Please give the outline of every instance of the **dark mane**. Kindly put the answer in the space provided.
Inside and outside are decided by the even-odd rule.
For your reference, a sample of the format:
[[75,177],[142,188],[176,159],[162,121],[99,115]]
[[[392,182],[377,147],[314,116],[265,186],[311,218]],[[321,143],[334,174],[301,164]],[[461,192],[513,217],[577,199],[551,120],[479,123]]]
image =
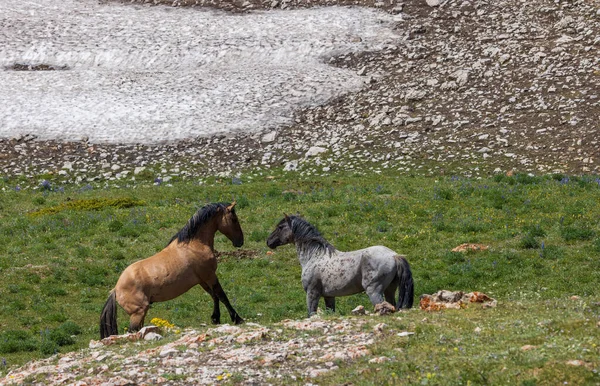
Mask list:
[[201,226],[202,226],[215,215],[219,208],[226,209],[231,204],[225,203],[212,203],[206,205],[198,210],[188,221],[186,225],[176,234],[172,237],[167,245],[177,239],[179,243],[188,243],[193,240]]
[[292,215],[288,217],[291,219],[292,231],[296,243],[304,244],[318,252],[321,251],[325,251],[330,254],[335,251],[335,247],[322,237],[320,233],[316,228],[301,217]]

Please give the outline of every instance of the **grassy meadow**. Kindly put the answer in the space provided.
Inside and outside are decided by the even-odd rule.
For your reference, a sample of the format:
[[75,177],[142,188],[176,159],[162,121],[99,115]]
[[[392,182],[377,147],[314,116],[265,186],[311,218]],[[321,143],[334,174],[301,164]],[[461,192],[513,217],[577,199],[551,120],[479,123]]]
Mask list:
[[[281,247],[271,254],[264,241],[284,213],[299,213],[319,228],[325,238],[342,251],[382,244],[408,256],[415,279],[415,297],[442,289],[484,292],[498,300],[498,308],[488,309],[472,306],[466,309],[431,313],[416,309],[381,320],[393,328],[416,332],[410,338],[391,335],[372,346],[373,354],[396,358],[389,363],[369,363],[367,358],[340,365],[340,369],[311,382],[337,385],[350,380],[356,384],[564,384],[600,384],[600,178],[592,177],[505,175],[488,178],[335,175],[326,177],[273,174],[269,177],[257,175],[231,179],[209,179],[204,184],[188,181],[172,181],[170,185],[138,181],[135,186],[62,186],[46,182],[35,191],[15,189],[16,180],[0,179],[0,290],[0,375],[29,360],[87,347],[90,339],[98,339],[99,314],[109,292],[126,266],[161,250],[198,208],[209,202],[238,200],[237,213],[245,233],[245,246],[236,250],[223,235],[217,235],[215,247],[221,254],[218,273],[222,285],[239,314],[248,321],[264,324],[306,317],[305,295],[300,282],[300,268],[293,246]],[[160,317],[178,326],[199,328],[210,323],[212,300],[199,286],[173,301],[154,304],[145,321]],[[350,311],[360,303],[370,309],[368,298],[364,294],[338,299],[336,314],[324,317],[350,316]],[[461,243],[488,244],[489,250],[463,253],[450,252]],[[119,308],[120,332],[129,324],[125,313]],[[222,305],[222,323],[230,322]]]

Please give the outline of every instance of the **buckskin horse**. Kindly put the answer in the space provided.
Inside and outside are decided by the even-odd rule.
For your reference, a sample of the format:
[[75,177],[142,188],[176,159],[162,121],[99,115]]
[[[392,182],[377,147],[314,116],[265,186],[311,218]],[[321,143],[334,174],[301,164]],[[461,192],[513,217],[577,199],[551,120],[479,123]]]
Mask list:
[[244,240],[243,232],[234,209],[235,202],[230,204],[222,203],[208,204],[197,211],[180,231],[174,235],[166,247],[155,255],[132,264],[124,270],[110,294],[103,308],[100,319],[100,339],[118,334],[117,321],[117,302],[130,317],[129,331],[137,331],[143,326],[145,317],[151,304],[170,300],[179,296],[198,284],[212,296],[214,307],[211,319],[214,324],[220,324],[220,315],[219,300],[225,305],[233,323],[239,324],[244,322],[233,308],[220,284],[216,274],[217,260],[214,249],[214,235],[218,230],[229,239],[235,247],[242,247]]
[[[413,307],[414,284],[409,264],[405,257],[384,246],[374,246],[359,250],[347,252],[339,251],[322,237],[315,227],[299,216],[285,216],[267,238],[267,246],[273,249],[286,244],[295,243],[299,261],[302,267],[302,283],[307,295],[307,306],[309,316],[316,313],[320,297],[324,297],[326,308],[335,311],[335,297],[350,295],[365,291],[374,307],[386,301],[397,309]],[[396,289],[400,290],[398,301],[394,302]]]

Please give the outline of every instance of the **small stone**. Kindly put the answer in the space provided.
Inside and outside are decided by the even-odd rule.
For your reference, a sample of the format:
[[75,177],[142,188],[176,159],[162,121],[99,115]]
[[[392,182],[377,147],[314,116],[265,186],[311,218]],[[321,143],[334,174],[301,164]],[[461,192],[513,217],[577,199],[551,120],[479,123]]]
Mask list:
[[383,356],[379,357],[373,358],[369,360],[369,363],[376,363],[378,364],[390,361],[390,358]]
[[284,171],[293,171],[297,170],[298,166],[298,162],[297,160],[293,160],[286,163],[284,167]]
[[166,348],[161,351],[160,350],[159,356],[162,357],[166,357],[171,356],[177,354],[179,354],[180,351],[174,348]]
[[431,7],[436,7],[440,5],[441,1],[439,0],[426,0],[427,5],[429,5]]
[[423,99],[427,95],[426,91],[422,90],[411,89],[409,90],[408,90],[405,96],[405,100],[409,101],[412,100],[414,101]]
[[383,323],[379,323],[373,327],[373,331],[377,333],[381,333],[383,332],[385,327],[387,327],[387,324]]
[[470,71],[461,69],[455,72],[450,76],[455,79],[458,86],[462,86],[466,84],[468,81],[469,76],[469,72]]
[[359,305],[350,312],[354,315],[364,315],[365,313],[365,307],[361,305]]
[[503,64],[509,61],[511,57],[512,56],[508,54],[504,54],[500,56],[498,60],[499,60],[500,64]]
[[521,347],[521,351],[528,351],[532,350],[536,348],[536,346],[530,345],[525,345]]
[[329,369],[313,369],[308,372],[309,377],[314,378],[315,378],[330,371]]
[[159,327],[153,325],[149,325],[141,328],[137,333],[140,337],[145,337],[147,334],[152,333],[156,333],[161,330],[160,329]]
[[392,15],[397,15],[402,13],[403,9],[403,5],[401,4],[396,6],[389,11]]
[[143,338],[144,340],[149,341],[157,341],[163,339],[163,336],[157,333],[153,332],[148,332]]
[[310,147],[308,151],[305,153],[305,157],[312,157],[325,152],[327,151],[327,149],[322,147],[314,146],[312,147]]
[[100,341],[91,340],[89,343],[88,347],[91,349],[99,348],[104,346],[104,344]]
[[135,167],[134,171],[134,175],[138,175],[139,174],[145,170],[146,170],[146,167],[142,167],[144,166],[140,167]]
[[277,132],[275,131],[271,131],[263,136],[261,140],[264,143],[268,143],[273,142],[276,138]]
[[380,315],[384,315],[393,313],[396,311],[394,306],[388,302],[384,301],[384,302],[377,304],[374,309],[374,312],[379,314]]

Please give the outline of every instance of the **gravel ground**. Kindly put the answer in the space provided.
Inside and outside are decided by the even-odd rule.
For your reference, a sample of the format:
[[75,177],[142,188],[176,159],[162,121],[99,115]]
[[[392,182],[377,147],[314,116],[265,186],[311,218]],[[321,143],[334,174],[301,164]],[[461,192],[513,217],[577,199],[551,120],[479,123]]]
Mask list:
[[342,320],[322,320],[313,318],[299,321],[287,320],[270,328],[249,322],[242,327],[224,325],[203,331],[185,331],[179,339],[160,346],[148,346],[148,342],[120,344],[106,346],[96,341],[90,342],[90,349],[58,355],[45,360],[30,363],[7,374],[5,378],[0,378],[0,385],[24,384],[89,386],[94,385],[133,385],[152,384],[179,385],[218,384],[224,382],[253,385],[264,384],[311,384],[310,379],[339,368],[336,363],[354,361],[366,356],[371,363],[380,363],[394,359],[383,356],[374,356],[367,347],[377,339],[384,339],[394,334],[410,339],[411,331],[396,331],[383,322],[386,318],[372,316],[366,318],[349,318]]
[[[598,118],[600,114],[600,3],[596,0],[555,1],[532,0],[464,1],[449,0],[432,7],[424,0],[411,0],[402,2],[335,2],[339,4],[369,6],[394,15],[391,29],[398,35],[379,50],[361,53],[351,52],[331,57],[328,62],[331,66],[355,73],[364,83],[362,90],[347,93],[318,106],[299,108],[290,123],[260,131],[191,138],[168,144],[103,144],[86,141],[65,142],[36,140],[34,136],[24,135],[0,140],[0,172],[7,176],[24,176],[34,187],[42,176],[80,183],[96,180],[128,181],[141,171],[164,180],[173,177],[194,179],[216,174],[227,176],[250,170],[259,173],[278,165],[305,175],[319,175],[341,170],[383,173],[388,169],[413,174],[455,174],[475,176],[508,171],[535,173],[599,173]],[[200,0],[193,5],[215,7],[238,12],[240,18],[248,17],[257,9],[282,9],[286,12],[299,8],[331,4],[327,1],[212,2]],[[168,1],[169,5],[192,6],[190,1]]]

